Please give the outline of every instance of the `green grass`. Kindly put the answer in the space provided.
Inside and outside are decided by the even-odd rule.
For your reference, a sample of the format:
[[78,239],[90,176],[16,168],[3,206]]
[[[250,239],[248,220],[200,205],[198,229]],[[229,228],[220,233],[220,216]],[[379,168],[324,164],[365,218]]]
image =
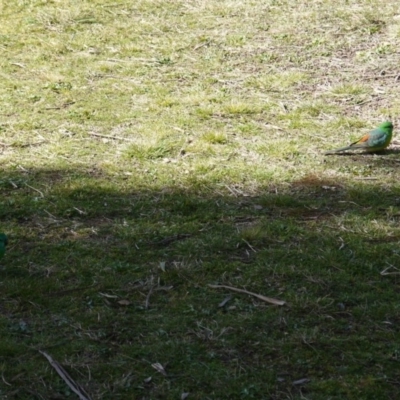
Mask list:
[[[0,398],[9,399],[77,398],[39,351],[49,353],[93,399],[177,399],[189,392],[188,399],[397,399],[399,390],[400,329],[399,278],[398,272],[400,231],[399,145],[396,139],[384,154],[323,157],[323,151],[347,144],[390,117],[397,126],[400,107],[397,82],[400,27],[397,1],[209,1],[44,1],[3,2],[0,7],[0,229],[9,235],[9,246],[0,266]],[[210,284],[224,284],[288,302],[281,308],[247,295],[210,288]],[[157,362],[165,368],[166,377],[152,366]],[[217,307],[230,294],[227,305]]]

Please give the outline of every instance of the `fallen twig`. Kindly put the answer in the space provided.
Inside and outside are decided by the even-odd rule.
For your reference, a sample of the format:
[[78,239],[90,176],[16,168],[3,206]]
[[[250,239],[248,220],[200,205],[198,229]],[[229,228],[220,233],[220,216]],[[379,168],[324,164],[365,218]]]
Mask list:
[[254,247],[250,245],[250,244],[247,240],[243,239],[242,239],[253,252],[255,253],[257,252],[254,248]]
[[153,286],[151,286],[149,291],[146,297],[145,305],[145,309],[148,309],[149,307],[149,305],[150,297],[153,291]]
[[9,386],[13,386],[5,380],[4,375],[4,371],[2,374],[2,379],[5,384]]
[[44,197],[43,191],[42,193],[40,190],[39,190],[33,187],[28,184],[25,183],[26,186],[31,189],[37,192],[42,196],[40,197]]
[[132,142],[135,141],[131,139],[118,136],[105,135],[92,132],[88,132],[89,135],[93,136],[98,137],[115,140],[120,140]]
[[39,350],[40,353],[48,360],[50,364],[69,387],[73,392],[77,394],[80,400],[91,400],[89,396],[79,384],[75,382],[58,362],[53,359],[50,355],[45,352]]
[[309,380],[311,379],[305,378],[301,379],[299,379],[292,382],[293,385],[303,385],[311,381]]
[[253,296],[261,300],[275,305],[279,305],[281,306],[286,304],[286,302],[281,300],[276,299],[267,297],[262,295],[251,292],[245,290],[232,287],[224,285],[215,285],[209,284],[208,286],[215,289],[219,289],[222,288],[234,291],[240,293],[248,294],[249,295]]
[[[390,265],[390,266],[386,268],[382,271],[379,273],[384,276],[387,275],[400,275],[400,270],[392,265]],[[398,272],[387,272],[387,271],[392,268],[393,268]]]
[[211,45],[209,44],[212,42],[208,41],[206,41],[204,42],[199,44],[194,47],[193,50],[195,51],[205,46]]

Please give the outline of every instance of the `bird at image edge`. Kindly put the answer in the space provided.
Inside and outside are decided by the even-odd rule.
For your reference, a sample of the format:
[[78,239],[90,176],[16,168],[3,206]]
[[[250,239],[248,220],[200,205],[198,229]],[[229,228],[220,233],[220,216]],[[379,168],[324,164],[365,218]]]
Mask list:
[[366,152],[375,152],[380,151],[386,148],[390,144],[392,137],[393,129],[393,125],[391,121],[386,121],[378,126],[378,127],[362,137],[358,140],[348,146],[325,152],[325,155],[334,154],[350,150],[363,150]]
[[8,244],[8,239],[6,235],[4,233],[0,233],[0,260],[4,255],[6,250],[7,242]]

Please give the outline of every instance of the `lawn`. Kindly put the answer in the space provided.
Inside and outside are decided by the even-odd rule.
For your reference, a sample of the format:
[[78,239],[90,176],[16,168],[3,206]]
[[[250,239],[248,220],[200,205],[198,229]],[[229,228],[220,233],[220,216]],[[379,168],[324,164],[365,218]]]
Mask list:
[[[0,398],[24,400],[67,399],[94,399],[262,399],[273,400],[296,399],[399,399],[400,387],[400,140],[396,138],[400,109],[400,14],[397,0],[263,0],[137,0],[17,0],[0,2],[0,230],[10,237],[6,255],[0,262]],[[324,156],[324,151],[348,144],[389,118],[396,127],[391,147],[383,153]],[[270,303],[253,294],[273,298]]]

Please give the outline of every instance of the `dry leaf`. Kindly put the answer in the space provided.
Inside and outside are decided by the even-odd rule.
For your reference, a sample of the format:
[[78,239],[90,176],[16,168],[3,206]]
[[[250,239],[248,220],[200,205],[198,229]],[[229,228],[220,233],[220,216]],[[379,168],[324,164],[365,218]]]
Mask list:
[[155,363],[151,365],[152,367],[162,374],[162,375],[167,376],[167,374],[163,366],[159,363]]
[[127,306],[131,304],[132,303],[128,300],[125,299],[118,301],[118,304],[125,306]]
[[223,307],[229,302],[232,297],[231,295],[228,295],[223,301],[218,304],[218,307]]

